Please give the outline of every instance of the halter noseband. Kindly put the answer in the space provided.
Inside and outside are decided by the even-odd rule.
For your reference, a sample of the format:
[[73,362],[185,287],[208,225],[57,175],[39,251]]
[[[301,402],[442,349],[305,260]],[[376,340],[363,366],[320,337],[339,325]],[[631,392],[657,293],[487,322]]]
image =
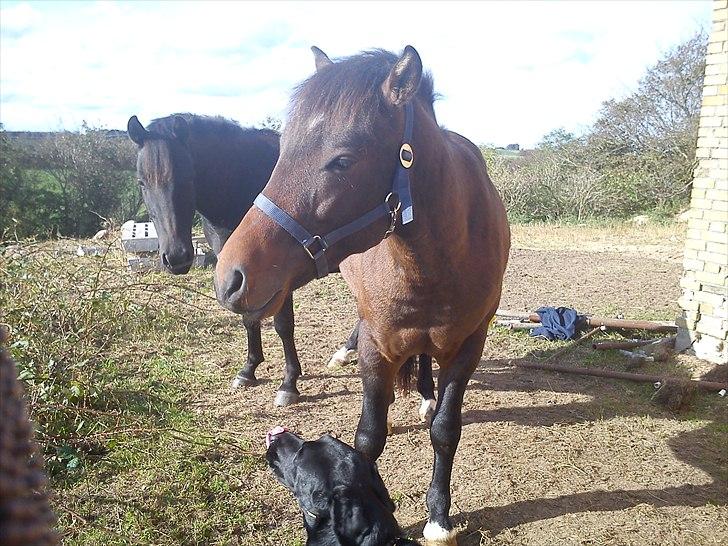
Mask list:
[[351,222],[324,235],[312,235],[299,223],[262,193],[258,195],[254,201],[255,205],[300,243],[316,265],[318,279],[324,277],[330,272],[325,250],[335,243],[368,226],[380,218],[390,216],[390,225],[382,238],[387,238],[395,229],[397,220],[401,212],[402,225],[413,221],[413,207],[408,169],[413,165],[414,157],[411,145],[413,126],[413,106],[409,101],[405,106],[405,125],[403,139],[399,152],[399,164],[393,180],[391,192],[386,196],[383,203]]

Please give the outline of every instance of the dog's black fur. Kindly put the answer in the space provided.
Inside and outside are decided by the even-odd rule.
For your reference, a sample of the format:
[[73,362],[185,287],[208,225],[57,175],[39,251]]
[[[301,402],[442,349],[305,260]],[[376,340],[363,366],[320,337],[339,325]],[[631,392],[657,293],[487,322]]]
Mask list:
[[307,546],[402,546],[419,544],[402,537],[402,532],[393,515],[395,507],[374,464],[353,448],[327,434],[315,441],[306,441],[291,432],[283,432],[272,437],[266,456],[269,465],[280,482],[292,492],[298,501],[303,513],[304,525],[308,534]]

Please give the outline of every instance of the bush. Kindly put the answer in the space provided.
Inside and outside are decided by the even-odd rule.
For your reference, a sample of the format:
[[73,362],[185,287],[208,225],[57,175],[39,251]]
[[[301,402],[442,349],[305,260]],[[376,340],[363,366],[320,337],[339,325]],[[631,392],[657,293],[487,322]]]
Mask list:
[[37,425],[39,440],[47,453],[50,473],[56,476],[78,468],[85,458],[103,453],[107,447],[103,432],[116,425],[126,410],[125,405],[109,385],[109,378],[114,376],[116,358],[123,359],[119,346],[132,345],[136,339],[164,331],[172,318],[165,309],[165,298],[178,286],[155,281],[156,276],[141,277],[120,266],[122,257],[115,248],[118,241],[109,246],[110,252],[102,257],[77,257],[73,254],[74,244],[65,249],[56,244],[19,243],[0,250],[0,320],[11,327],[11,353],[18,364],[19,376],[27,387],[31,417]]
[[16,237],[59,235],[79,237],[92,235],[107,221],[116,225],[138,214],[142,202],[134,179],[135,147],[126,137],[84,125],[80,133],[67,132],[52,134],[43,138],[12,141],[0,131],[0,146],[2,150],[2,161],[0,165],[0,212],[0,235],[9,233]]

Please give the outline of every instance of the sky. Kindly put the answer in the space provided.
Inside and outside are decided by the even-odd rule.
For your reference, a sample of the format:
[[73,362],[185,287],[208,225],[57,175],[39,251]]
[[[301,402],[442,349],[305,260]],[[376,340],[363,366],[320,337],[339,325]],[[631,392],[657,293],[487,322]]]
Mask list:
[[439,98],[435,107],[439,123],[481,144],[534,146],[547,132],[560,127],[580,134],[593,122],[603,101],[632,93],[644,71],[670,49],[703,28],[710,30],[711,1],[528,1],[284,2],[144,2],[140,1],[26,2],[0,0],[0,121],[6,130],[77,130],[85,120],[91,126],[123,130],[130,115],[138,115],[142,123],[177,112],[226,116],[248,126],[259,125],[269,116],[285,120],[291,90],[315,70],[310,45],[321,47],[333,60],[375,47],[400,53],[407,43],[417,48],[426,69],[432,73]]

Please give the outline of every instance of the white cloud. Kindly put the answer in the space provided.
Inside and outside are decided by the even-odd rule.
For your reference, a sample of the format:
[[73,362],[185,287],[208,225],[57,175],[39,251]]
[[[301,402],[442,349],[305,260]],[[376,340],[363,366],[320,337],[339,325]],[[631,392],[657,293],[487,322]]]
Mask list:
[[2,8],[0,51],[1,122],[9,129],[76,128],[83,120],[121,129],[131,114],[138,114],[143,121],[178,111],[221,114],[251,125],[270,115],[283,116],[291,88],[314,70],[309,45],[316,44],[333,57],[349,55],[374,46],[399,51],[407,42],[415,46],[435,78],[436,90],[444,96],[436,105],[440,122],[478,142],[534,144],[548,131],[561,125],[573,130],[590,123],[602,100],[630,91],[647,65],[655,62],[660,53],[709,23],[711,2],[540,2],[266,3],[164,3],[100,2],[96,3],[14,4]]

